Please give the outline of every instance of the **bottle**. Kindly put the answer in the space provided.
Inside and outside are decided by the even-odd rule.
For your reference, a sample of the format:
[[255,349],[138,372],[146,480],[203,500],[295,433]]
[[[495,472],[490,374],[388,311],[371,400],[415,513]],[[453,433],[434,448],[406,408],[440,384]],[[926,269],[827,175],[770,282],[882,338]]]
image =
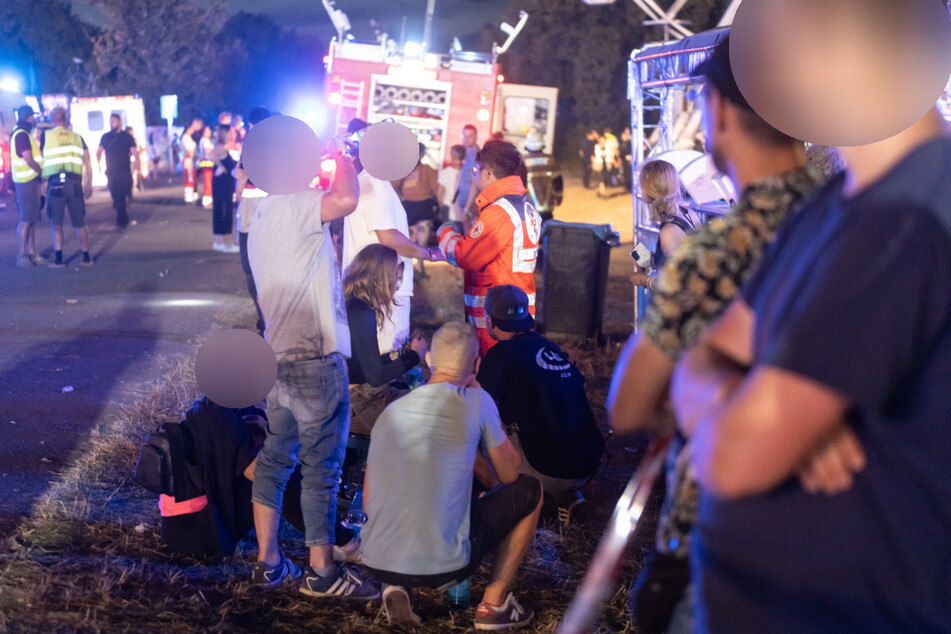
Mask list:
[[450,610],[466,610],[470,605],[470,577],[451,587],[448,591],[448,606]]
[[418,364],[417,366],[407,371],[405,375],[407,383],[411,389],[415,389],[425,384],[423,373],[421,368]]
[[346,520],[348,528],[358,534],[366,520],[366,516],[364,512],[363,495],[363,487],[357,486],[356,491],[349,508]]

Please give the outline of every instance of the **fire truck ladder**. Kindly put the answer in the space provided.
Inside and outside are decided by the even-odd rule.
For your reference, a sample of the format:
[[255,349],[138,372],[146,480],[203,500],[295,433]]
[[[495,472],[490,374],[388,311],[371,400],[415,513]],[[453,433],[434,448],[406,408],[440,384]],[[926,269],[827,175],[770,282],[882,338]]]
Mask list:
[[336,115],[335,136],[345,135],[347,130],[347,125],[351,119],[360,116],[363,102],[365,87],[365,82],[361,81],[357,82],[348,82],[344,80],[340,84],[339,92],[341,100]]

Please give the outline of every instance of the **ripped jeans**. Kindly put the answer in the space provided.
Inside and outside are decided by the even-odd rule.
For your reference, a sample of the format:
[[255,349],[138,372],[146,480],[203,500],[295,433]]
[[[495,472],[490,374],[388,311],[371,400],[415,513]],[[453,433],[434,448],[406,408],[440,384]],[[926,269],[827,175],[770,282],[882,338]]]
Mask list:
[[281,512],[286,484],[297,463],[301,464],[302,480],[301,504],[305,528],[305,543],[308,547],[333,544],[338,490],[349,430],[349,383],[346,363],[342,355],[335,353],[318,359],[279,363],[277,380],[267,398],[268,410],[267,437],[256,464],[251,501]]

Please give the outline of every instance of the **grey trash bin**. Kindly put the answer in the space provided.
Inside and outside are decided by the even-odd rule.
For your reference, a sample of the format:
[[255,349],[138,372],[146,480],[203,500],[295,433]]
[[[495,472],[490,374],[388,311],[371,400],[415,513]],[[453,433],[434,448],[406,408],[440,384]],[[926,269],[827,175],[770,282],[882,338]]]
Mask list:
[[619,245],[619,235],[609,223],[601,225],[552,221],[544,224],[541,241],[544,252],[542,288],[538,316],[538,329],[543,332],[571,334],[587,337],[600,336],[603,316],[611,247]]

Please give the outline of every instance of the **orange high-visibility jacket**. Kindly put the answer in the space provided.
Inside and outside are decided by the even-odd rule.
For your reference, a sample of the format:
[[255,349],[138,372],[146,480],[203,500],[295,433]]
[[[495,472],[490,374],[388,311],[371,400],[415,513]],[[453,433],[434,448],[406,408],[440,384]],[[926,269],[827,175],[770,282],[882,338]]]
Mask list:
[[460,233],[450,224],[444,224],[438,231],[439,247],[450,263],[464,270],[465,313],[468,322],[478,329],[481,353],[485,353],[494,343],[486,328],[484,304],[487,291],[494,286],[508,284],[519,286],[528,296],[531,315],[535,313],[535,287],[534,274],[542,221],[539,214],[525,196],[526,190],[519,176],[513,175],[497,181],[484,190],[475,200],[480,211],[477,221],[466,235]]

